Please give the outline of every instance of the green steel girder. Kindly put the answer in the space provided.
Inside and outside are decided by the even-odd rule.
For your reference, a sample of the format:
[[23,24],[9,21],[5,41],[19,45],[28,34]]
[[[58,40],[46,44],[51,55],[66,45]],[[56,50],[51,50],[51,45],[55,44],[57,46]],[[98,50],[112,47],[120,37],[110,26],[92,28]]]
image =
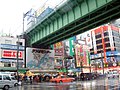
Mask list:
[[[68,29],[69,31],[66,30],[66,31],[63,32],[64,32],[55,36],[52,38],[49,39],[49,40],[46,40],[46,42],[45,43],[47,43],[51,39],[51,42],[48,43],[48,44],[51,44],[56,41],[56,42],[59,41],[59,39],[61,39],[62,40],[61,38],[65,38],[68,35],[68,38],[71,35],[72,36],[74,35],[74,33],[78,33],[78,31],[79,29],[75,31],[74,30],[77,27],[80,27],[81,26],[81,24],[79,24],[73,27],[73,28]],[[82,23],[84,25],[85,23],[90,22],[91,20],[94,20],[95,21],[95,19],[99,18],[100,16],[103,16],[109,12],[113,11],[113,10],[116,10],[116,11],[119,13],[119,11],[117,11],[116,9],[119,8],[120,6],[115,7],[116,8],[111,9],[108,11],[106,6],[104,10],[107,10],[105,13],[102,13],[103,14],[97,15],[95,17],[89,19],[89,20],[87,20],[85,22]],[[72,33],[73,35],[71,35],[71,33],[69,35],[68,32],[71,32],[71,30],[73,30]],[[113,15],[111,15],[110,17],[104,18],[106,19],[112,17]],[[52,39],[58,38],[58,39],[55,40]],[[100,20],[100,23],[102,19]],[[92,22],[93,23],[92,25],[95,24]],[[88,25],[89,26],[92,24]],[[90,17],[90,15],[88,17]],[[64,37],[64,35],[66,36]],[[60,36],[60,38],[58,38]],[[42,43],[44,43],[43,41]],[[100,12],[101,13],[101,11]],[[109,6],[108,6],[109,7]],[[119,9],[118,10],[119,10]],[[85,20],[85,19],[84,19]],[[103,19],[104,20],[104,19]],[[96,23],[97,23],[97,22]],[[47,45],[47,44],[46,45]]]
[[119,17],[120,13],[119,11],[120,7],[120,3],[119,0],[115,0],[114,2],[106,4],[106,5],[99,8],[88,14],[83,16],[83,17],[78,19],[71,23],[70,23],[67,25],[58,30],[53,33],[52,33],[41,39],[37,41],[32,44],[35,48],[36,45],[36,47],[40,47],[44,46],[46,47],[52,44],[62,40],[66,39],[70,37],[86,31],[90,29],[105,23],[109,21]]
[[[53,44],[54,42],[57,42],[61,40],[66,39],[68,37],[69,38],[71,36],[77,35],[79,31],[80,30],[80,33],[82,33],[88,30],[89,27],[91,27],[93,25],[94,27],[93,28],[95,28],[96,26],[103,24],[103,21],[105,21],[107,19],[113,17],[114,15],[111,16],[111,17],[107,17],[107,18],[102,19],[86,26],[88,26],[78,29],[75,32],[73,28],[73,33],[69,33],[68,35],[67,32],[64,33],[64,35],[66,34],[66,36],[62,36],[63,35],[63,33],[61,34],[61,36],[59,36],[58,38],[53,41],[51,41],[51,42],[47,43],[47,45],[50,45]],[[118,15],[119,14],[120,15],[120,12],[116,13],[115,15]],[[101,23],[99,24],[99,23]],[[92,29],[90,28],[90,29]],[[59,40],[59,39],[61,39]],[[101,22],[102,22],[102,23]],[[105,23],[105,22],[104,22]],[[98,24],[98,25],[97,24]]]
[[60,15],[59,10],[55,10],[56,15],[58,15],[58,17],[61,17],[61,13]]

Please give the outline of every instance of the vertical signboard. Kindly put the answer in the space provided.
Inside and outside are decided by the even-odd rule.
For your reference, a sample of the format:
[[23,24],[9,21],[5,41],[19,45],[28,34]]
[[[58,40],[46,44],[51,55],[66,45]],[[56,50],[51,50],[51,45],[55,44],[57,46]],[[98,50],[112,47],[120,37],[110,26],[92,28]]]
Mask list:
[[70,38],[64,41],[64,51],[65,53],[64,54],[66,58],[65,59],[66,64],[67,68],[67,69],[71,69],[75,68],[75,60],[73,54],[74,53],[73,42],[74,37]]
[[108,30],[110,43],[111,50],[114,50],[114,45],[112,32],[111,27],[112,26],[108,25]]
[[74,56],[75,52],[74,51],[75,46],[74,48],[74,43],[76,39],[75,35],[73,38],[72,36],[69,40],[70,44],[70,56]]
[[81,66],[80,63],[81,62],[80,59],[80,47],[76,46],[75,47],[76,60],[76,67],[80,67]]
[[92,30],[93,43],[94,51],[95,55],[97,53],[97,49],[96,40],[95,34],[95,30]]
[[86,34],[85,41],[86,39],[86,44],[89,48],[90,49],[93,47],[92,42],[92,36],[91,38],[92,34],[91,36],[92,32],[93,31],[89,31],[85,32]]
[[[93,47],[92,44],[91,31],[87,32],[86,32],[82,34],[76,36],[76,42],[77,40],[75,49],[76,59],[76,67],[81,67],[82,64],[83,68],[85,66],[89,66],[90,61],[87,59],[90,59],[90,55],[88,53],[89,53],[89,49],[91,49]],[[89,55],[89,57],[87,56]]]
[[64,56],[64,47],[63,42],[59,42],[55,44],[54,44],[55,56]]
[[55,58],[55,68],[62,68],[64,65],[64,60],[63,62],[64,56],[64,46],[63,42],[59,42],[57,43],[56,43],[52,46],[54,46]]
[[70,43],[69,39],[67,40],[65,40],[64,43],[64,53],[65,57],[68,56],[70,56],[70,44],[68,43]]

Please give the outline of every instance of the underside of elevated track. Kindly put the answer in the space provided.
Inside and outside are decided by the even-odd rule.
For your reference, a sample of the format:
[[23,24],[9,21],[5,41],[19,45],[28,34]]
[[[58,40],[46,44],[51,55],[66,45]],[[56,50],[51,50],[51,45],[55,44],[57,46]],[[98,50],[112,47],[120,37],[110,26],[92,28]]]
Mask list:
[[32,27],[30,28],[25,32],[27,40],[29,46],[43,48],[45,48],[57,42],[67,39],[71,37],[89,30],[101,25],[102,25],[116,19],[120,17],[120,1],[118,0],[68,0],[66,3],[57,9],[55,10],[43,20],[36,24]]

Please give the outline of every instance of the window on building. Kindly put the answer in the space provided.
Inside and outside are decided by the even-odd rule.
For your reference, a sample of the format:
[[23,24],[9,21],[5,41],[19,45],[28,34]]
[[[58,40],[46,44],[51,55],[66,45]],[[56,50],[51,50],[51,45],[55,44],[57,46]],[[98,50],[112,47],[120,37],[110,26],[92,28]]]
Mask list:
[[96,44],[98,44],[102,43],[102,39],[98,40],[97,39]]
[[16,45],[18,43],[21,47],[23,43],[21,42],[16,42]]
[[10,67],[9,64],[9,62],[5,62],[4,65],[4,67]]
[[114,37],[115,36],[119,37],[119,33],[113,30],[112,32]]
[[18,44],[22,46],[22,42],[18,42],[20,43]]
[[90,52],[90,55],[94,55],[94,52]]
[[93,51],[95,49],[91,48],[90,51]]
[[104,47],[110,47],[110,43],[108,43],[104,45],[106,46]]
[[11,67],[11,64],[9,62],[8,67]]
[[97,51],[97,53],[101,53],[101,51]]
[[118,37],[114,37],[114,40],[115,42],[119,42],[120,39]]
[[102,49],[103,47],[104,46],[101,45],[97,46],[97,49]]
[[106,49],[106,52],[111,51],[110,47],[109,49]]
[[12,44],[12,41],[10,40],[5,40],[5,44]]
[[106,33],[105,31],[104,36],[109,36],[107,31]]
[[0,75],[0,80],[2,80],[2,75]]
[[115,47],[120,47],[120,43],[116,42],[115,43]]
[[101,38],[101,34],[99,34],[95,36],[97,38],[95,39]]
[[105,42],[109,41],[109,37],[105,38],[104,39]]

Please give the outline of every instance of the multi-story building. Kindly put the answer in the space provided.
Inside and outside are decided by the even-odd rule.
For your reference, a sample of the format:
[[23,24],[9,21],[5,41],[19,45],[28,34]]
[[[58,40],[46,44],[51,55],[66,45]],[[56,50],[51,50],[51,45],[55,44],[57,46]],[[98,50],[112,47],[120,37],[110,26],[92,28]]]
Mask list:
[[[24,56],[25,44],[25,40],[24,39],[20,39],[11,37],[0,37],[0,64],[1,70],[5,68],[12,68],[12,67],[16,68],[17,66],[17,64],[20,68],[24,67],[25,63],[24,62]],[[18,58],[17,56],[18,54]]]
[[118,66],[119,66],[120,58],[120,33],[119,28],[114,26],[115,25],[109,24],[107,24],[96,28],[91,31],[92,32],[92,36],[93,48],[91,49],[90,50],[92,64],[98,63],[96,64],[98,64],[97,67],[99,68],[104,66],[105,67],[108,69],[114,68]]

